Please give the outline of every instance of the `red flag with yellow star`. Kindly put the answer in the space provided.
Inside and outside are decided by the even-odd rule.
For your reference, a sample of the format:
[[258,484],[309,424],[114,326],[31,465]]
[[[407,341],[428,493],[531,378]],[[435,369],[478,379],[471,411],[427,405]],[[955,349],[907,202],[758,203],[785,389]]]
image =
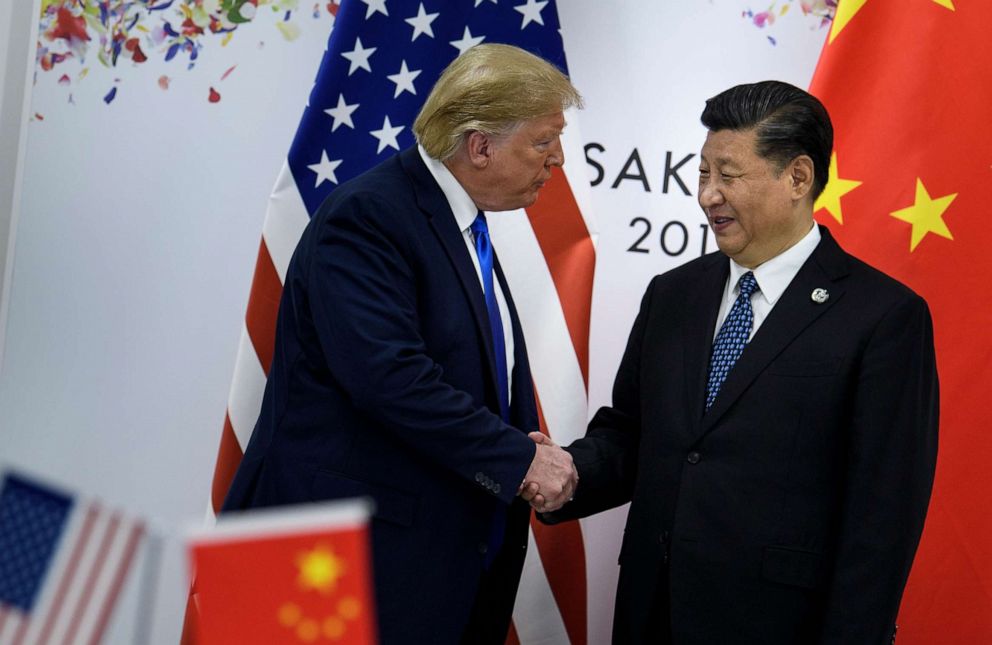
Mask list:
[[992,21],[992,2],[984,0],[841,0],[810,89],[825,103],[835,126],[835,145],[828,186],[816,204],[818,220],[828,226],[845,249],[909,285],[929,302],[934,319],[941,392],[940,445],[936,481],[925,530],[900,610],[899,645],[992,643],[992,515],[987,508],[992,489],[992,418],[988,389],[992,386],[992,305],[987,288],[992,269],[985,218],[992,204],[992,41],[987,33]]
[[198,616],[196,637],[198,645],[240,645],[280,643],[374,645],[376,638],[367,523],[369,510],[362,501],[314,505],[305,509],[256,510],[235,516],[223,516],[215,527],[190,537],[188,549],[198,593]]

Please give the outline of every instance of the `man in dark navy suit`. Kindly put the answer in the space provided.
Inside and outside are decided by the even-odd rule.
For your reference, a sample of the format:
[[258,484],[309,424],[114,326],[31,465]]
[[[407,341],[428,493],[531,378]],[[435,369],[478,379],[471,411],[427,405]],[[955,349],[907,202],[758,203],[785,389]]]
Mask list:
[[631,501],[622,545],[614,627],[614,642],[691,645],[887,645],[894,637],[894,622],[927,511],[937,452],[938,390],[931,318],[925,301],[908,288],[849,255],[813,219],[814,202],[827,183],[833,134],[828,114],[818,99],[788,84],[770,81],[734,87],[708,100],[701,120],[709,131],[701,152],[698,199],[721,250],[656,277],[646,291],[615,380],[612,405],[598,410],[585,437],[569,446],[581,479],[573,501],[544,518],[551,522],[581,517]]
[[376,502],[372,526],[374,574],[381,643],[504,643],[526,549],[530,508],[518,495],[526,482],[556,506],[570,498],[577,479],[570,455],[555,446],[537,444],[527,434],[539,431],[533,389],[520,322],[491,241],[484,213],[528,207],[563,156],[559,137],[565,125],[562,111],[581,102],[567,78],[552,65],[518,48],[483,44],[458,57],[441,76],[413,126],[419,144],[336,189],[307,225],[289,266],[278,317],[275,353],[258,422],[224,505],[225,511],[368,495]]

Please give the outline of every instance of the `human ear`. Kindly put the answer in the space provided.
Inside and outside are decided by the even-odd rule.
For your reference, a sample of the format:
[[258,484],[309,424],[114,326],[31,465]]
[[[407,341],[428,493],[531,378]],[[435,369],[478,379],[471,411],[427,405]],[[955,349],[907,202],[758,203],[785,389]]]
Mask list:
[[478,169],[482,169],[488,166],[492,158],[493,146],[493,142],[490,136],[484,133],[477,131],[471,131],[466,138],[466,148],[470,163]]
[[812,159],[807,155],[800,155],[791,161],[787,169],[793,199],[800,200],[811,192],[814,179],[814,167]]

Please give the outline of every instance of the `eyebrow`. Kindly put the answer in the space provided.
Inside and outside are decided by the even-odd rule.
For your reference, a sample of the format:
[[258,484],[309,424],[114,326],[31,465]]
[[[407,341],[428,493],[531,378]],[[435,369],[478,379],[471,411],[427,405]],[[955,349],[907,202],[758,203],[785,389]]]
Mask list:
[[736,160],[729,157],[723,156],[719,156],[711,161],[706,159],[700,151],[700,161],[708,164],[712,163],[717,165],[732,166],[739,167],[740,163]]

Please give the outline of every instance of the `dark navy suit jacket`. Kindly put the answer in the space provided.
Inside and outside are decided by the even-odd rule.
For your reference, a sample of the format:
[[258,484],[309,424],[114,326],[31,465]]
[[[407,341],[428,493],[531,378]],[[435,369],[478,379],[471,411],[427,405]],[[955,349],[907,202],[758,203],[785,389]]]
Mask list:
[[[614,632],[614,642],[689,645],[889,645],[902,592],[922,529],[933,480],[937,446],[938,390],[931,318],[925,301],[907,288],[844,252],[822,226],[822,239],[746,347],[709,410],[704,413],[708,365],[717,316],[729,270],[727,257],[715,252],[655,278],[646,291],[616,377],[612,406],[600,409],[591,422],[586,436],[569,446],[581,479],[573,501],[544,519],[551,522],[583,516],[631,501],[621,552]],[[811,297],[815,289],[826,289],[827,299]]]
[[500,611],[510,612],[527,539],[528,507],[515,496],[536,450],[526,433],[538,429],[532,382],[519,321],[500,269],[496,269],[511,310],[515,352],[510,426],[500,420],[490,328],[479,279],[447,201],[414,147],[336,189],[313,217],[302,236],[288,268],[278,318],[275,350],[258,422],[224,505],[225,511],[368,495],[376,502],[372,530],[377,609],[382,643],[457,643],[466,624],[480,578],[495,513],[509,512],[505,547],[517,553]]

